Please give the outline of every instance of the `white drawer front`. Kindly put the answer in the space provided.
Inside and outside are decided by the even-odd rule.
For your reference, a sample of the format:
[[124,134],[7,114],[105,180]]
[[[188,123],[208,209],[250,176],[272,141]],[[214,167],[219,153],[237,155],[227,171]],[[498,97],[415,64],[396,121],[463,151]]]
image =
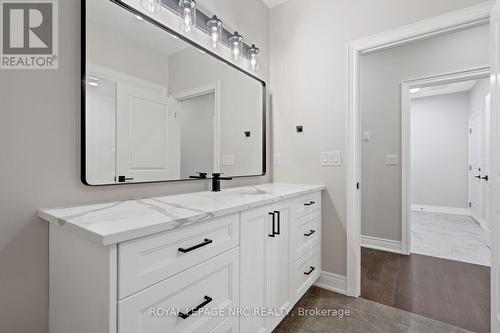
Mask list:
[[[171,278],[126,299],[118,302],[118,313],[119,333],[207,333],[213,331],[230,316],[229,310],[225,315],[220,315],[222,309],[235,308],[239,306],[239,249],[234,249]],[[189,310],[203,304],[206,303],[199,312],[184,319],[176,315],[178,308],[182,314],[189,314]],[[207,311],[217,309],[217,315],[212,316]],[[169,312],[174,309],[175,314]],[[214,332],[227,332],[223,330]]]
[[292,298],[294,302],[298,301],[304,294],[315,282],[319,277],[321,273],[321,253],[320,244],[317,244],[303,257],[298,260],[294,265],[292,275],[293,279],[292,288]]
[[294,202],[294,214],[293,218],[299,218],[316,210],[320,210],[321,206],[321,192],[314,193],[302,196]]
[[296,260],[304,255],[316,244],[320,242],[321,238],[321,210],[316,211],[311,213],[293,221],[292,226],[292,231],[290,247],[291,259]]
[[220,218],[201,224],[185,227],[178,230],[166,232],[156,235],[127,242],[119,245],[119,298],[122,299],[165,279],[239,245],[239,214]]
[[239,320],[237,317],[233,317],[228,319],[212,331],[209,333],[238,333],[239,331]]

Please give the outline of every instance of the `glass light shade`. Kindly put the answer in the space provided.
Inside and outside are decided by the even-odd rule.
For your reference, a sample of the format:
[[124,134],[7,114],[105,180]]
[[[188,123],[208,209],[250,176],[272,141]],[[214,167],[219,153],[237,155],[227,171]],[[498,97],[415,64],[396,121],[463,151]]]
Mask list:
[[142,0],[141,3],[142,7],[148,11],[152,13],[157,13],[160,11],[161,7],[161,0]]
[[259,69],[258,54],[260,53],[260,49],[255,46],[255,44],[252,44],[248,51],[249,55],[249,60],[251,67],[252,70],[254,71],[258,71]]
[[193,0],[180,0],[179,5],[180,9],[181,29],[187,33],[191,32],[195,29],[196,25],[196,2]]
[[238,61],[241,55],[242,51],[243,37],[236,32],[235,31],[233,35],[230,36],[229,41],[230,46],[232,54],[234,61]]
[[207,23],[207,28],[209,36],[209,46],[214,49],[218,48],[221,40],[222,30],[222,21],[217,18],[218,17],[214,15]]

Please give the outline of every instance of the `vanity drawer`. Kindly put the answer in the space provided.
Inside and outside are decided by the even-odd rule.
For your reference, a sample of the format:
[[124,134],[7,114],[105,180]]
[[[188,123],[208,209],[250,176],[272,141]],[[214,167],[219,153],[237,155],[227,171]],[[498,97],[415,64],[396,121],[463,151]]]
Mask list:
[[[187,333],[232,332],[231,330],[217,329],[230,316],[228,309],[239,307],[239,249],[237,248],[216,257],[130,297],[118,302],[118,333]],[[190,310],[200,306],[200,313],[189,315]],[[211,308],[216,315],[212,316],[208,313]],[[225,316],[220,314],[224,308],[226,312]]]
[[290,251],[291,259],[294,261],[300,258],[316,244],[320,242],[321,238],[321,210],[316,211],[295,220],[292,224]]
[[239,245],[239,213],[203,223],[199,223],[172,231],[165,232],[160,234],[123,243],[119,245],[118,267],[119,271],[119,298],[121,299],[196,265],[203,262]]
[[238,333],[239,331],[239,321],[238,317],[233,317],[228,319],[212,331],[209,333]]
[[314,193],[302,196],[294,202],[294,218],[299,218],[314,211],[319,210],[321,206],[321,192]]
[[304,294],[315,282],[319,277],[321,273],[321,253],[320,244],[317,244],[308,252],[293,265],[291,289],[292,288],[291,296],[294,303],[300,299]]

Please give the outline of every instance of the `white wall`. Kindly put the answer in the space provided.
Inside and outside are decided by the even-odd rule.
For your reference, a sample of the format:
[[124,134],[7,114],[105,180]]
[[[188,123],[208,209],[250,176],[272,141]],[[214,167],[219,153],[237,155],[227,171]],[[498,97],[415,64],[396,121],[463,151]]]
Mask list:
[[[275,180],[326,184],[328,192],[323,196],[323,269],[330,272],[345,275],[346,271],[346,172],[345,166],[334,168],[320,166],[320,152],[324,150],[335,150],[346,151],[347,67],[346,46],[348,41],[360,38],[482,2],[478,0],[318,0],[312,1],[290,0],[271,10],[271,78],[273,125],[273,151],[281,153],[281,165],[274,168]],[[295,125],[304,125],[305,132],[299,135],[295,132]]]
[[[0,76],[0,254],[0,332],[39,333],[48,333],[48,225],[36,216],[38,208],[164,195],[203,190],[207,188],[204,181],[101,187],[97,188],[84,186],[80,181],[80,79],[81,45],[80,32],[81,0],[59,0],[59,18],[60,70],[15,71],[1,71]],[[238,22],[238,28],[263,48],[263,70],[259,75],[268,81],[268,10],[260,0],[208,0],[199,2],[219,14],[222,20]],[[224,182],[225,187],[270,181],[270,176]]]
[[469,92],[457,93],[412,99],[411,104],[411,205],[421,205],[468,209],[468,129],[469,107]]
[[386,166],[383,159],[386,154],[401,154],[401,107],[400,86],[402,81],[478,67],[483,67],[489,65],[489,26],[482,26],[395,48],[363,56],[360,63],[361,87],[361,107],[362,131],[371,130],[372,141],[362,143],[362,235],[397,241],[401,241],[401,166]]

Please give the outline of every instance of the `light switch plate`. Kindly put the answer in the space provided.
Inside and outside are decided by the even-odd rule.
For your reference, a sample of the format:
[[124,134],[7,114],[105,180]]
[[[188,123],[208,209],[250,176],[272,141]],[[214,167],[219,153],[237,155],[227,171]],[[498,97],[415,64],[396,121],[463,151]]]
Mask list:
[[321,152],[321,166],[340,166],[342,163],[342,153],[339,151],[324,151],[326,152]]
[[273,165],[276,166],[280,166],[281,164],[281,160],[280,153],[274,153],[273,158]]
[[362,134],[362,141],[365,142],[369,142],[371,139],[370,132],[368,131],[364,131]]
[[386,155],[385,158],[385,165],[390,166],[395,166],[399,165],[399,155]]
[[227,154],[223,155],[223,165],[226,166],[234,166],[235,164],[235,156],[231,154]]

